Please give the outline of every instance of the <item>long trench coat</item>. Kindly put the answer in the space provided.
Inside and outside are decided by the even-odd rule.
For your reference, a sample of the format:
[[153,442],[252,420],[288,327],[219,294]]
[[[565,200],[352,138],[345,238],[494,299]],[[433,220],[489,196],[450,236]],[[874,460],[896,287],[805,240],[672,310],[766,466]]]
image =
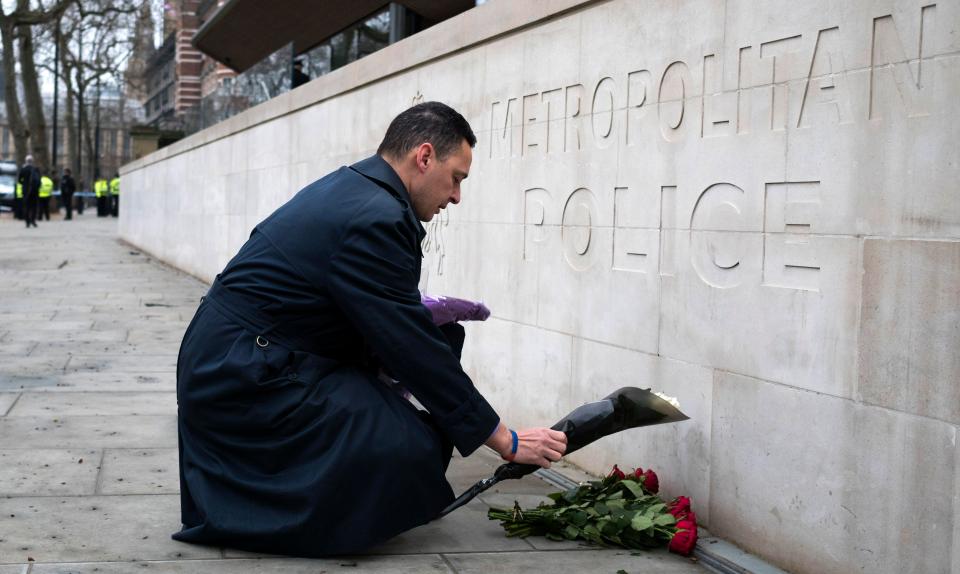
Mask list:
[[[182,530],[173,535],[176,540],[273,553],[313,556],[358,552],[432,519],[454,498],[444,474],[454,446],[466,457],[488,439],[500,419],[463,371],[456,354],[421,302],[418,288],[423,228],[413,213],[409,195],[393,168],[375,155],[309,185],[255,228],[249,239],[214,282],[184,335],[177,368]],[[429,412],[419,410],[377,378],[382,371],[399,380]]]

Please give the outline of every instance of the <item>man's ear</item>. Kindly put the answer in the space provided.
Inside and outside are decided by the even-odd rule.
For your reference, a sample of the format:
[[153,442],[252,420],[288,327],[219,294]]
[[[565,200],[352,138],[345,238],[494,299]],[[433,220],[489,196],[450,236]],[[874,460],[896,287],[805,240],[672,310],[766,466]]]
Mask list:
[[424,173],[427,170],[430,163],[436,161],[434,147],[428,142],[424,142],[417,148],[416,157],[416,162],[420,173]]

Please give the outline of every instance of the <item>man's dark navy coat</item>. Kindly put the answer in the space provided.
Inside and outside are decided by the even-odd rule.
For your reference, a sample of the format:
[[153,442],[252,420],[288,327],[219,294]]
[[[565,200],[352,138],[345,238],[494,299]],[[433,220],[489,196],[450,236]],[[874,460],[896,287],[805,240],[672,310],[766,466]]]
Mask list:
[[[460,363],[419,298],[422,228],[414,214],[407,190],[392,167],[376,155],[350,167],[344,167],[305,188],[260,224],[211,287],[184,336],[178,362],[177,383],[183,530],[173,536],[177,540],[266,552],[308,556],[357,552],[434,518],[454,497],[444,474],[453,446],[467,456],[489,437],[500,419],[462,370]],[[424,414],[377,378],[381,368],[403,383],[431,414]]]

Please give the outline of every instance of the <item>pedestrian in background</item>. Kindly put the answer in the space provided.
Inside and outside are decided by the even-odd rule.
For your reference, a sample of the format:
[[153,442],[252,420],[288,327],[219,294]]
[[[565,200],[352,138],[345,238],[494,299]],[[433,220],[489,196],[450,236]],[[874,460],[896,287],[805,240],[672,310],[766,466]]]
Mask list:
[[291,90],[310,81],[310,76],[303,71],[303,59],[298,59],[293,62],[292,81],[292,85]]
[[[85,203],[85,197],[81,196],[77,196],[77,214],[82,215],[84,211]],[[85,181],[81,179],[77,185],[77,189],[82,192],[87,189]]]
[[[72,220],[73,203],[73,196],[76,190],[76,184],[72,176],[72,171],[68,168],[64,168],[60,181],[61,201],[66,208],[66,213],[65,220]],[[82,213],[82,208],[78,206],[78,213]]]
[[39,211],[37,219],[50,221],[50,202],[54,186],[53,180],[47,175],[46,170],[43,170],[40,180],[41,180],[38,197],[38,205]]
[[24,196],[23,201],[24,216],[26,227],[37,227],[36,221],[38,198],[41,181],[41,176],[39,171],[33,164],[33,155],[27,155],[25,159],[25,164],[20,170],[18,174],[18,181],[22,186]]

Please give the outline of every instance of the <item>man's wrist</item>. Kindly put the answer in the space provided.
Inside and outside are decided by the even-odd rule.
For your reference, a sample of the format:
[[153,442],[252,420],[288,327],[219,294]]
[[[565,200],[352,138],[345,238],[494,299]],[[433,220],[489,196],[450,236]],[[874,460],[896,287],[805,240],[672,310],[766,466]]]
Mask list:
[[512,442],[512,437],[508,428],[500,422],[495,431],[488,440],[486,444],[495,451],[502,457],[510,453]]
[[512,429],[508,429],[511,436],[510,451],[506,454],[502,454],[503,459],[509,462],[513,462],[516,456],[518,449],[519,444],[519,440],[517,432]]

